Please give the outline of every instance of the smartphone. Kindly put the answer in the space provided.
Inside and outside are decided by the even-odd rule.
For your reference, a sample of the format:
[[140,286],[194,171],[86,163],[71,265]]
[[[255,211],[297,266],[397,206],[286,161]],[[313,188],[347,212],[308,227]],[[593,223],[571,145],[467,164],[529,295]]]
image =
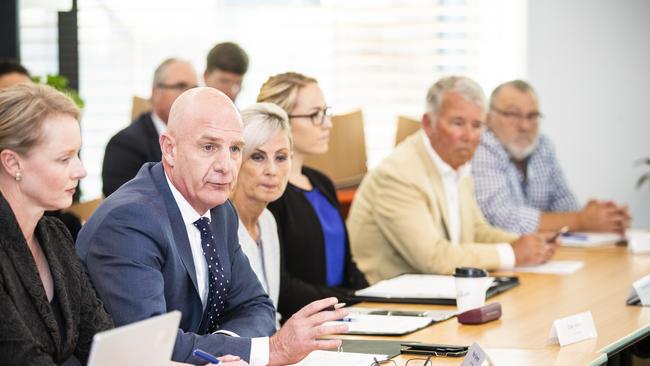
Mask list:
[[405,354],[409,354],[432,355],[440,357],[461,357],[466,355],[469,349],[468,346],[436,344],[420,343],[414,342],[416,343],[402,343],[401,346],[400,353]]

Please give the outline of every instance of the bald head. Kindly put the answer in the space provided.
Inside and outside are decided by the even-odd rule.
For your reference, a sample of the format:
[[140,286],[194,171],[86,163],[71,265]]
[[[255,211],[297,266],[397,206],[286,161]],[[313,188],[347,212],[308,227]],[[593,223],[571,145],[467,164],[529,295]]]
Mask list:
[[163,165],[166,173],[172,183],[198,213],[202,215],[208,210],[225,202],[234,186],[241,163],[243,144],[243,124],[238,111],[230,99],[220,91],[209,87],[200,87],[186,91],[178,97],[172,106],[168,122],[168,130],[160,135],[160,143],[163,156]]
[[216,89],[209,87],[198,87],[189,90],[180,95],[173,104],[169,113],[168,130],[173,136],[195,128],[197,123],[213,120],[218,124],[220,120],[235,119],[243,129],[243,123],[236,107],[232,101],[223,93]]

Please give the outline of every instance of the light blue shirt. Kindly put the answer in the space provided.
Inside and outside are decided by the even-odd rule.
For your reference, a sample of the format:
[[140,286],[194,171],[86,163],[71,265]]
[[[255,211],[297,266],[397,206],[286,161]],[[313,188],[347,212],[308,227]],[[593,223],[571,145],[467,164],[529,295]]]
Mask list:
[[485,130],[481,137],[481,141],[472,160],[472,173],[474,180],[476,198],[487,220],[493,225],[517,233],[531,233],[538,230],[541,212],[566,212],[579,210],[579,205],[568,185],[550,140],[547,136],[540,134],[537,147],[528,158],[525,175],[519,170],[493,132]]

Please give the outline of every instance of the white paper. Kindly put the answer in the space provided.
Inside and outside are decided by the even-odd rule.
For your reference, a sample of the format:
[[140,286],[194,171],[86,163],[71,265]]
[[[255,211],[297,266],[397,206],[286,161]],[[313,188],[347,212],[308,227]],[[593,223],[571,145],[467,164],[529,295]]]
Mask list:
[[622,235],[614,233],[604,233],[582,232],[571,232],[561,237],[562,246],[575,247],[591,247],[614,244],[625,239]]
[[540,265],[515,267],[517,268],[513,269],[518,272],[528,272],[533,273],[552,274],[567,275],[572,274],[576,272],[584,266],[584,261],[572,261],[552,260]]
[[631,252],[636,253],[646,253],[650,252],[650,231],[646,230],[632,229],[626,230],[626,236],[628,243],[628,247]]
[[478,343],[474,342],[470,347],[467,354],[462,362],[461,366],[479,366],[483,365],[487,361],[488,365],[493,365],[492,361],[485,351],[482,349]]
[[456,288],[454,276],[410,274],[406,274],[390,279],[381,281],[365,289],[356,291],[356,296],[363,296],[387,298],[423,298],[452,299],[456,299]]
[[345,352],[323,351],[317,350],[312,352],[303,360],[293,365],[294,366],[321,366],[325,365],[348,366],[367,366],[371,365],[375,358],[380,361],[387,359],[387,355],[378,355],[355,353]]
[[374,315],[356,314],[352,313],[345,319],[348,321],[334,321],[325,323],[324,325],[329,325],[346,324],[349,330],[344,334],[354,334],[399,335],[409,333],[432,324],[432,319],[427,317],[394,316]]
[[638,280],[633,283],[633,290],[639,297],[640,301],[643,306],[650,306],[650,275],[648,275]]
[[[433,322],[440,322],[451,318],[457,315],[457,310],[424,310],[420,311],[407,309],[394,309],[376,308],[358,307],[353,306],[345,308],[352,314],[378,315],[389,316],[393,316],[424,317],[429,318]],[[394,312],[391,314],[370,314],[377,311],[384,312]],[[405,312],[413,315],[408,315],[400,314],[400,312]]]
[[597,335],[592,315],[590,311],[581,313],[560,319],[554,321],[549,336],[550,343],[558,343],[563,346],[596,337]]

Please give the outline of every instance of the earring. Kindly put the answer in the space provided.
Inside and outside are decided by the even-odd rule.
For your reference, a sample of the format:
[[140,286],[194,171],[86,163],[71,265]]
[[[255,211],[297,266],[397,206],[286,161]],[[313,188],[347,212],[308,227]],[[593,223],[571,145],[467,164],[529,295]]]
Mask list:
[[22,180],[22,173],[19,171],[18,171],[15,176],[15,180],[19,182]]

